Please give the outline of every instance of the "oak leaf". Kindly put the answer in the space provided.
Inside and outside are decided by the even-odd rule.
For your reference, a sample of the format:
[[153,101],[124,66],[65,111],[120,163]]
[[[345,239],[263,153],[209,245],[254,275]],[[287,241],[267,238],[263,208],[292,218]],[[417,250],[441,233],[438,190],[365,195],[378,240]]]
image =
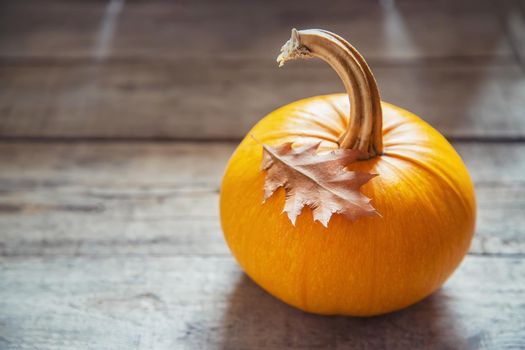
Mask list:
[[349,149],[339,149],[323,153],[316,152],[321,142],[297,148],[293,148],[291,142],[274,147],[263,145],[263,153],[262,170],[267,172],[264,187],[264,202],[279,188],[283,187],[286,193],[286,197],[284,209],[293,225],[305,205],[313,210],[314,221],[318,221],[326,227],[333,213],[341,214],[352,220],[365,216],[379,215],[375,209],[370,203],[371,199],[362,194],[359,189],[364,184],[377,175],[363,172],[346,170],[346,166],[359,159],[362,154],[358,151]]

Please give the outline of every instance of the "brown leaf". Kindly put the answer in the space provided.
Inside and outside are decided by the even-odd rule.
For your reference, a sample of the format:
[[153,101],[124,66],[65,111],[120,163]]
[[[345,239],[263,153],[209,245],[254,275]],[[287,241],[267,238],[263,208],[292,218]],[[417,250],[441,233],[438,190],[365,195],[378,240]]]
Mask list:
[[370,203],[370,199],[359,191],[360,187],[377,175],[366,173],[345,170],[347,165],[357,160],[362,154],[358,151],[347,149],[339,149],[324,153],[316,153],[320,143],[294,149],[291,143],[285,143],[274,148],[263,144],[263,154],[262,169],[267,172],[264,188],[264,202],[280,187],[284,187],[286,194],[286,200],[284,209],[293,225],[304,206],[312,207],[314,220],[319,221],[326,227],[333,213],[339,213],[352,220],[365,216],[379,215]]

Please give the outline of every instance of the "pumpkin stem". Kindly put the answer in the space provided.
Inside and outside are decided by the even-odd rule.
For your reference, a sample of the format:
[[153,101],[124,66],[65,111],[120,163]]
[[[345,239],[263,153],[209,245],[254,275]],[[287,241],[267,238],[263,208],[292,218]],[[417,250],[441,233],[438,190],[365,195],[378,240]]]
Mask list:
[[283,66],[285,62],[299,58],[305,58],[318,57],[327,62],[337,73],[342,80],[350,100],[350,119],[346,130],[339,139],[339,147],[359,150],[373,157],[382,153],[382,116],[381,103],[376,81],[369,67],[357,50],[341,37],[328,31],[314,29],[298,31],[292,28],[291,38],[284,45],[277,59],[279,66]]

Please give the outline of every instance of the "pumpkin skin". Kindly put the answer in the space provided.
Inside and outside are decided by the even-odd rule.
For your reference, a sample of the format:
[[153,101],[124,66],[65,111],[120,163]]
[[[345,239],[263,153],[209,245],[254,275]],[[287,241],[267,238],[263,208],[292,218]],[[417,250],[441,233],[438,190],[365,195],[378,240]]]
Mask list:
[[264,172],[260,170],[262,158],[262,143],[272,146],[294,141],[294,147],[322,141],[319,151],[336,149],[338,139],[347,127],[349,104],[347,94],[335,94],[304,99],[287,105],[269,114],[252,129],[238,147],[230,159],[221,185],[220,210],[222,227],[227,244],[243,270],[259,285],[278,299],[307,312],[329,315],[371,316],[386,313],[406,307],[424,298],[440,287],[458,266],[467,252],[474,232],[476,209],[474,189],[466,167],[457,153],[441,134],[413,113],[381,101],[383,113],[383,155],[350,164],[347,169],[380,174],[361,187],[363,193],[370,198],[381,217],[364,217],[351,221],[337,214],[333,215],[327,228],[313,221],[311,210],[305,206],[294,227],[283,210],[285,193],[282,187],[263,204]]

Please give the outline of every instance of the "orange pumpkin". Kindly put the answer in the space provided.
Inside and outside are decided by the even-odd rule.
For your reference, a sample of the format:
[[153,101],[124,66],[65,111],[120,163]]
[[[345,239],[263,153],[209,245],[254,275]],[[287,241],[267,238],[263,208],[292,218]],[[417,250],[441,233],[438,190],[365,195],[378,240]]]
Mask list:
[[[269,114],[254,127],[232,155],[222,182],[220,204],[222,229],[231,251],[244,271],[260,286],[279,299],[302,310],[319,314],[369,316],[401,309],[424,298],[440,287],[458,266],[468,250],[474,230],[476,209],[474,189],[466,167],[454,149],[441,134],[417,116],[402,108],[380,101],[376,83],[365,61],[351,45],[335,34],[319,30],[293,31],[292,38],[282,48],[281,62],[300,57],[320,57],[334,68],[344,83],[347,93],[313,97],[291,103]],[[283,212],[285,191],[281,188],[263,204],[265,172],[261,171],[262,151],[261,143],[273,146],[289,142],[299,146],[321,141],[320,151],[341,148],[352,148],[366,153],[369,158],[349,164],[348,169],[379,174],[360,188],[381,216],[359,218],[353,221],[337,214],[333,214],[327,227],[313,220],[311,208],[304,208],[294,226]]]

